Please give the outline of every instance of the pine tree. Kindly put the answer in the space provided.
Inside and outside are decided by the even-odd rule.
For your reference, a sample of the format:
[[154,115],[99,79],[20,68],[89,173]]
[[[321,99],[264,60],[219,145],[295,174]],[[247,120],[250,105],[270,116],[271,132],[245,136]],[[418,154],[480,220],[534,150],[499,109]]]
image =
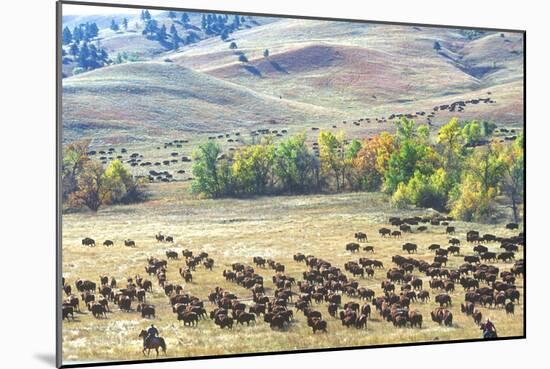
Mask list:
[[73,29],[72,36],[73,34],[73,40],[77,43],[79,43],[83,38],[83,36],[81,28],[77,26],[76,25]]
[[181,23],[186,24],[189,22],[189,18],[188,14],[184,12],[183,14],[182,12],[181,19]]
[[127,30],[128,28],[128,22],[127,18],[124,18],[122,23],[123,25],[124,30]]
[[158,41],[165,41],[167,36],[166,26],[163,24],[159,31],[158,30],[157,37]]
[[151,20],[152,18],[150,13],[147,9],[145,10],[144,11],[143,19],[146,21]]
[[79,54],[77,58],[77,62],[79,66],[87,70],[89,66],[88,61],[90,54],[90,52],[88,46],[86,42],[84,42],[80,49],[80,50]]
[[263,55],[265,58],[269,57],[269,50],[267,49],[265,49]]
[[171,19],[175,19],[176,17],[176,13],[173,11],[169,11],[168,13],[168,17]]
[[118,31],[119,30],[119,26],[118,25],[115,21],[113,18],[110,26],[110,29],[114,31]]
[[93,38],[98,36],[99,30],[99,29],[96,23],[95,22],[91,22],[93,23],[90,23],[88,28],[89,38]]
[[62,36],[62,43],[65,44],[70,44],[72,41],[72,34],[69,28],[67,26],[63,29]]
[[73,43],[70,47],[69,52],[73,57],[76,57],[79,53],[79,49],[77,43]]
[[177,30],[173,24],[170,31],[171,34],[172,46],[174,50],[178,49],[180,42],[181,41],[179,36]]
[[235,28],[239,28],[241,22],[240,21],[240,17],[237,15],[235,15],[233,22],[234,29]]

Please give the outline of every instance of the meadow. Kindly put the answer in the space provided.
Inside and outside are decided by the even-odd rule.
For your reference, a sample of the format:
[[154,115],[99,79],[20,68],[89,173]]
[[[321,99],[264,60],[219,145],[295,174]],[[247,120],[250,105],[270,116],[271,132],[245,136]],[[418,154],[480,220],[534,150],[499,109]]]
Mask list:
[[[150,184],[151,199],[143,204],[105,207],[96,214],[84,212],[63,215],[63,275],[69,285],[79,278],[99,282],[100,274],[115,277],[121,287],[125,285],[127,277],[146,276],[145,267],[149,256],[166,259],[166,250],[178,251],[180,259],[168,261],[167,278],[169,283],[182,284],[184,291],[204,300],[207,312],[216,307],[208,302],[207,296],[217,286],[232,291],[248,305],[252,303],[249,290],[225,280],[221,273],[237,261],[252,266],[252,256],[270,258],[286,266],[286,275],[301,280],[306,265],[293,261],[292,255],[299,252],[320,257],[343,269],[345,262],[365,257],[383,261],[384,269],[377,269],[373,278],[356,278],[361,286],[373,289],[378,297],[383,294],[380,284],[386,277],[386,270],[394,266],[390,260],[393,255],[405,255],[400,246],[405,242],[418,243],[419,251],[412,257],[432,262],[434,254],[426,248],[432,243],[449,244],[444,226],[429,226],[427,232],[412,232],[401,239],[383,238],[378,234],[379,227],[389,227],[388,216],[429,216],[435,213],[427,210],[400,210],[389,208],[388,199],[380,193],[351,193],[267,198],[200,200],[189,196],[188,183],[174,182]],[[194,329],[177,321],[166,296],[153,275],[153,293],[147,293],[147,302],[156,305],[156,319],[145,319],[137,311],[123,312],[111,302],[108,319],[95,319],[81,302],[82,313],[77,313],[74,321],[63,321],[63,355],[65,363],[86,361],[142,359],[140,332],[153,322],[167,342],[167,357],[183,357],[333,347],[362,346],[397,343],[439,341],[481,338],[481,331],[471,318],[460,312],[460,304],[464,299],[464,292],[460,284],[452,294],[453,304],[450,308],[454,316],[453,327],[445,327],[431,321],[430,312],[438,305],[432,299],[439,292],[428,288],[429,278],[416,272],[433,297],[429,303],[413,302],[410,309],[418,310],[424,317],[422,328],[396,328],[373,310],[366,329],[345,328],[339,320],[328,315],[325,303],[312,306],[321,312],[328,324],[328,332],[313,334],[302,312],[295,312],[294,321],[283,331],[273,330],[259,317],[255,325],[234,325],[232,330],[218,328],[211,319],[201,320]],[[466,231],[473,229],[503,237],[516,235],[517,231],[507,230],[502,223],[491,225],[452,221],[457,237],[462,241],[461,256],[449,256],[448,269],[462,265],[464,254],[473,254],[472,247],[465,242]],[[523,335],[523,302],[515,305],[515,315],[507,315],[503,308],[476,307],[494,322],[500,337]],[[198,266],[191,283],[185,283],[177,271],[185,264],[180,253],[182,249],[190,249],[196,254],[204,250],[216,261],[212,272]],[[345,251],[345,246],[359,230],[369,235],[367,244],[375,247],[374,255],[361,251],[355,254]],[[264,277],[267,296],[273,295],[272,269],[255,268],[256,272]],[[154,235],[160,232],[174,237],[174,244],[156,242]],[[98,245],[94,247],[81,246],[83,237],[93,237]],[[136,248],[125,247],[122,240],[130,238],[136,242]],[[523,300],[523,280],[520,276],[515,282]],[[112,239],[116,245],[108,248],[101,245],[104,239]],[[502,270],[508,270],[513,263],[493,263]],[[490,251],[499,251],[497,243],[488,243]],[[521,258],[523,248],[515,256]],[[351,299],[343,295],[343,303]]]

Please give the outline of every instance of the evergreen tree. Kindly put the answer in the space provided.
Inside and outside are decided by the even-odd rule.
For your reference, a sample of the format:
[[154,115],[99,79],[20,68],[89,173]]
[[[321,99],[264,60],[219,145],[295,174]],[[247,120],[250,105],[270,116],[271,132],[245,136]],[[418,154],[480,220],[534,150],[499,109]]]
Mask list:
[[165,41],[167,36],[166,26],[163,24],[161,28],[159,30],[157,34],[157,37],[158,41]]
[[80,49],[79,56],[78,54],[77,61],[78,65],[84,69],[88,69],[89,65],[89,60],[90,52],[88,47],[88,43],[84,42]]
[[75,43],[74,43],[70,46],[69,53],[74,57],[76,57],[79,53],[79,49],[77,44]]
[[235,28],[239,28],[241,22],[240,21],[240,17],[237,15],[235,15],[233,22],[233,27]]
[[189,18],[188,14],[184,12],[185,13],[182,13],[180,21],[182,22],[180,23],[187,24],[189,22]]
[[110,26],[110,29],[114,31],[118,31],[119,30],[119,26],[118,25],[114,19],[113,18]]
[[81,28],[77,26],[76,25],[73,29],[72,36],[73,34],[73,40],[74,42],[79,43],[83,38],[83,36]]
[[175,19],[176,17],[176,13],[173,11],[169,11],[168,13],[168,17],[171,19]]
[[124,18],[122,23],[124,30],[127,30],[128,28],[128,22],[127,18]]
[[434,50],[438,51],[441,50],[441,46],[439,42],[437,41],[435,41],[433,46]]
[[63,29],[62,36],[62,43],[65,44],[70,44],[72,41],[72,34],[69,28],[67,26]]
[[146,9],[143,14],[144,14],[143,17],[144,20],[147,21],[152,19],[150,12]]
[[237,45],[235,42],[231,42],[229,46],[231,50],[232,49],[237,49],[238,46]]
[[157,23],[154,19],[147,21],[143,31],[141,32],[145,35],[150,34],[148,35],[152,36],[158,32],[158,28]]
[[267,49],[265,49],[263,55],[265,58],[269,57],[269,50]]
[[98,36],[99,30],[99,29],[96,23],[95,22],[91,22],[93,23],[90,23],[88,28],[89,38],[93,38]]
[[170,31],[172,43],[172,46],[174,50],[178,49],[180,41],[180,37],[179,36],[176,28],[174,24],[172,24]]

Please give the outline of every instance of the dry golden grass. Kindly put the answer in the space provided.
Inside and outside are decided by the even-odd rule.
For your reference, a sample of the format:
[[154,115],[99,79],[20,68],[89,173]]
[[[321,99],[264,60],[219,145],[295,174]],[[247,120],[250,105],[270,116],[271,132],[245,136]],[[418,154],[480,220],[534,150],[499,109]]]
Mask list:
[[[434,257],[426,248],[431,243],[448,244],[443,227],[429,227],[428,233],[415,233],[400,240],[379,238],[377,229],[385,225],[390,215],[427,214],[419,211],[398,211],[387,207],[387,199],[381,195],[364,193],[247,199],[195,200],[188,195],[187,185],[181,183],[151,184],[153,196],[149,202],[137,205],[103,208],[97,214],[83,213],[63,215],[63,275],[72,286],[77,278],[90,279],[97,282],[101,274],[113,276],[124,286],[126,277],[145,276],[144,267],[148,256],[165,257],[165,250],[189,248],[195,252],[206,251],[215,259],[214,271],[207,271],[200,267],[193,274],[193,282],[185,284],[177,270],[185,262],[181,259],[168,262],[168,282],[182,284],[187,292],[206,300],[208,294],[216,285],[230,290],[243,298],[252,296],[247,290],[225,280],[221,272],[235,262],[252,263],[252,256],[265,256],[285,264],[288,275],[300,280],[306,265],[292,261],[292,255],[297,252],[319,256],[342,268],[345,262],[364,256],[382,260],[386,269],[392,266],[391,255],[402,254],[401,245],[405,242],[418,242],[419,252],[416,258],[430,260]],[[345,329],[338,320],[328,316],[325,303],[316,307],[328,322],[328,333],[313,335],[301,312],[295,315],[295,320],[286,331],[274,331],[260,318],[255,326],[236,326],[231,330],[220,330],[210,319],[201,321],[196,328],[185,327],[177,321],[161,288],[154,281],[154,292],[147,296],[149,302],[156,305],[157,317],[152,320],[142,318],[138,312],[121,312],[114,305],[107,319],[96,319],[86,312],[76,315],[76,322],[63,322],[63,362],[142,359],[139,331],[154,322],[167,342],[169,357],[183,357],[286,350],[464,339],[480,337],[480,331],[471,318],[459,312],[465,294],[460,286],[452,293],[454,322],[453,327],[442,327],[431,321],[429,313],[436,303],[412,303],[412,308],[420,311],[424,317],[423,329],[395,328],[374,312],[366,330]],[[517,304],[515,316],[507,316],[502,308],[481,308],[484,317],[490,317],[495,322],[500,336],[517,336],[523,333],[523,304]],[[352,241],[355,231],[365,231],[369,237],[368,245],[375,245],[375,254],[366,255],[363,251],[353,255],[345,251],[345,243]],[[458,237],[464,240],[466,231],[472,229],[504,236],[514,234],[500,225],[488,225],[454,222]],[[385,271],[377,270],[374,279],[359,279],[361,285],[374,289],[377,295],[381,295],[380,282],[385,279]],[[272,295],[274,270],[255,268],[264,277],[267,293]],[[175,237],[176,245],[157,243],[153,235],[160,231]],[[93,237],[99,245],[94,248],[83,247],[80,242],[83,237]],[[128,238],[135,240],[137,248],[124,248],[122,240]],[[462,257],[450,257],[449,268],[462,264]],[[108,249],[100,245],[106,239],[115,240],[115,246]],[[523,281],[521,277],[516,283],[523,297]],[[471,253],[471,246],[463,245],[462,254]],[[511,264],[498,263],[501,270],[510,268]],[[207,311],[214,307],[206,302]],[[432,300],[437,291],[430,291]],[[499,245],[493,244],[489,248],[496,249]]]

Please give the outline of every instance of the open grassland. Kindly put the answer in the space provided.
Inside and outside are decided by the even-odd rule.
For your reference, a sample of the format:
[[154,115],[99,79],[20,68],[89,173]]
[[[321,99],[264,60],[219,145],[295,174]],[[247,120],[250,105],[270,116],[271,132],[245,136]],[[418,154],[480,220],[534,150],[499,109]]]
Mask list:
[[[115,277],[122,288],[127,277],[139,275],[147,277],[144,269],[150,256],[166,259],[165,252],[170,249],[180,252],[179,260],[168,261],[167,282],[183,285],[185,291],[204,300],[208,312],[215,307],[207,302],[207,295],[217,286],[234,292],[248,304],[251,292],[224,279],[221,272],[235,262],[252,265],[252,256],[264,256],[286,265],[286,274],[301,281],[306,265],[293,261],[292,254],[299,252],[320,257],[343,269],[345,262],[365,256],[382,261],[385,268],[376,270],[374,278],[357,278],[360,285],[374,290],[377,296],[382,295],[380,284],[386,277],[386,270],[392,266],[391,257],[398,254],[407,256],[400,248],[404,242],[418,243],[419,251],[413,257],[431,262],[434,255],[426,248],[433,243],[447,245],[449,237],[442,226],[429,226],[426,233],[415,232],[398,239],[379,237],[377,230],[381,227],[389,227],[388,216],[431,215],[426,211],[398,211],[387,207],[387,200],[383,195],[360,193],[245,199],[200,200],[189,197],[186,183],[151,184],[152,196],[150,201],[137,205],[105,207],[96,214],[86,213],[64,214],[63,219],[63,276],[72,287],[78,278],[99,282],[100,274]],[[94,319],[81,303],[83,313],[77,314],[75,321],[63,322],[63,362],[142,359],[140,332],[154,322],[167,343],[167,357],[179,357],[396,343],[456,340],[481,337],[481,332],[471,318],[460,312],[460,304],[464,299],[464,292],[460,284],[452,294],[453,327],[443,327],[431,321],[430,313],[436,305],[432,298],[439,292],[429,289],[427,277],[415,270],[414,274],[422,277],[433,301],[427,303],[413,302],[410,307],[419,311],[425,316],[422,328],[395,328],[374,310],[365,330],[343,327],[339,320],[329,317],[326,303],[312,306],[321,312],[328,323],[328,333],[312,334],[302,313],[296,311],[293,323],[284,331],[272,330],[260,317],[255,325],[247,326],[236,325],[232,330],[222,330],[209,319],[200,321],[196,328],[184,327],[172,312],[168,299],[153,277],[153,293],[147,294],[147,302],[156,305],[156,319],[143,319],[137,311],[122,312],[113,303],[107,319]],[[503,224],[489,225],[467,223],[455,221],[456,235],[462,242],[461,256],[449,256],[448,268],[455,268],[462,264],[464,255],[473,254],[471,245],[466,244],[465,233],[472,229],[501,236],[512,236],[518,232],[506,230]],[[479,308],[484,316],[493,320],[501,337],[523,335],[523,306],[517,303],[514,316],[507,316],[503,308]],[[191,283],[184,283],[177,270],[185,264],[180,251],[186,248],[197,254],[205,250],[215,261],[213,272],[198,266]],[[357,231],[366,232],[369,238],[367,244],[375,247],[375,254],[345,252],[345,246]],[[254,268],[264,278],[267,295],[273,295],[272,269]],[[175,244],[158,243],[153,236],[160,231],[175,238]],[[99,245],[91,248],[80,245],[83,237],[93,237]],[[123,247],[123,239],[135,240],[136,248]],[[115,240],[115,247],[106,248],[100,245],[106,239]],[[515,281],[523,300],[523,281],[521,277]],[[493,263],[502,270],[508,270],[512,263]],[[488,243],[489,250],[499,251],[498,244]],[[515,258],[520,259],[523,253],[521,247]],[[351,300],[343,295],[343,302]]]

